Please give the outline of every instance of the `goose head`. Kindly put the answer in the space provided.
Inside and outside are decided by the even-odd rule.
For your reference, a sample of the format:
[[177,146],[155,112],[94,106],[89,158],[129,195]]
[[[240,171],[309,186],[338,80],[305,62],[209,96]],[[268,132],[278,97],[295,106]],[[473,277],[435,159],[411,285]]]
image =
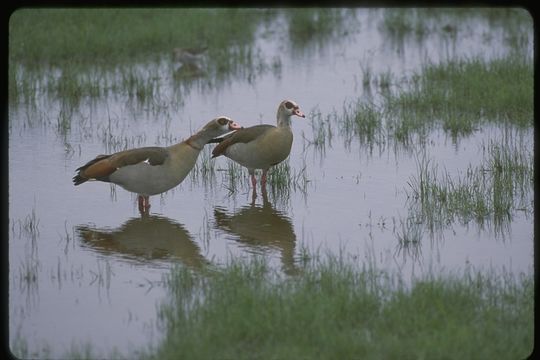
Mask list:
[[278,126],[290,126],[290,120],[291,116],[296,116],[300,117],[305,118],[305,116],[301,110],[300,111],[299,105],[295,102],[291,100],[284,100],[279,104],[277,112],[277,118]]
[[231,131],[237,130],[241,128],[241,126],[230,118],[226,116],[219,116],[207,123],[198,133],[202,135],[206,138],[209,139],[220,136],[227,133]]

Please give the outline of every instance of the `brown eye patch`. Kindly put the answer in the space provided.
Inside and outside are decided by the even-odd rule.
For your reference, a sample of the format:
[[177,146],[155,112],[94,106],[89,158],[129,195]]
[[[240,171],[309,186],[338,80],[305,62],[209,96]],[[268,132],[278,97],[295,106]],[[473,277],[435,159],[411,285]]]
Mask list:
[[294,104],[288,101],[285,103],[285,107],[288,109],[290,109],[294,108]]
[[225,118],[226,117],[222,117],[218,119],[217,122],[221,125],[227,125],[229,123],[229,119]]

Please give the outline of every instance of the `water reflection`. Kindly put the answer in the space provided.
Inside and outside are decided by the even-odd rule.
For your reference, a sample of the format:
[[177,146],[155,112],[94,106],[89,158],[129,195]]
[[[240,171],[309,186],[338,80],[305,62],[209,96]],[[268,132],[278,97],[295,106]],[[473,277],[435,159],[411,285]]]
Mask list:
[[255,192],[253,195],[251,204],[243,207],[231,214],[221,207],[214,208],[215,227],[233,235],[235,241],[250,248],[254,252],[258,253],[265,252],[269,250],[276,250],[280,252],[283,272],[290,275],[298,273],[294,258],[294,254],[296,241],[296,237],[291,219],[285,214],[275,209],[269,201],[266,189],[262,188],[263,205],[255,204]]
[[210,263],[202,255],[199,247],[182,224],[165,217],[154,215],[150,215],[139,218],[131,218],[117,229],[99,229],[84,225],[77,226],[76,230],[84,246],[105,255],[113,255],[129,259],[145,262],[159,260],[178,259],[185,265],[193,269],[200,270]]

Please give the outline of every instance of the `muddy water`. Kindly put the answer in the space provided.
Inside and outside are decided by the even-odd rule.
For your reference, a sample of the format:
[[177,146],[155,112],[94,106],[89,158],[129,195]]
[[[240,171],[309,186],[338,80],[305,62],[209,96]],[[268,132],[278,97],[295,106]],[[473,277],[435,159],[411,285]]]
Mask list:
[[[383,10],[360,10],[345,32],[323,43],[290,44],[282,18],[261,29],[256,45],[263,59],[280,62],[279,67],[231,80],[218,86],[205,86],[205,79],[196,80],[187,91],[178,92],[178,82],[170,78],[171,65],[164,60],[153,69],[161,75],[160,95],[150,103],[141,104],[122,95],[96,100],[83,100],[77,107],[66,109],[61,100],[40,98],[36,108],[11,105],[9,111],[9,205],[10,227],[9,256],[9,310],[11,339],[24,338],[30,350],[56,353],[90,342],[96,351],[129,351],[136,347],[154,343],[160,337],[156,327],[156,306],[166,296],[162,277],[177,263],[202,272],[209,265],[223,265],[228,257],[263,254],[278,268],[291,275],[299,271],[298,258],[303,248],[352,254],[360,261],[373,261],[381,268],[400,271],[406,277],[443,269],[457,271],[471,265],[480,269],[505,267],[516,273],[531,270],[533,257],[533,221],[531,212],[518,212],[501,229],[490,224],[452,223],[434,234],[422,228],[421,243],[413,248],[400,248],[398,238],[408,214],[407,183],[417,172],[417,148],[405,149],[388,144],[371,148],[354,139],[349,145],[336,124],[330,124],[332,135],[322,148],[309,143],[314,136],[313,114],[340,111],[346,101],[368,97],[377,103],[380,90],[374,80],[369,87],[362,86],[362,68],[370,68],[374,79],[390,71],[397,88],[400,80],[428,62],[437,63],[448,59],[481,57],[486,60],[509,53],[504,26],[477,18],[459,21],[459,30],[452,36],[441,30],[428,32],[422,37],[392,37],[382,29]],[[215,170],[213,179],[189,176],[183,184],[161,196],[151,197],[150,217],[140,218],[134,196],[118,187],[96,182],[74,187],[71,181],[75,168],[99,154],[136,146],[165,145],[179,141],[219,114],[230,116],[245,126],[275,122],[276,108],[281,99],[294,99],[309,117],[293,119],[294,144],[288,161],[292,173],[306,180],[287,189],[271,187],[253,199],[246,171],[242,172],[231,192],[225,157],[212,160]],[[456,142],[440,130],[432,132],[423,146],[431,161],[444,167],[451,174],[459,174],[482,161],[482,144],[501,140],[505,127],[487,126]],[[72,127],[66,132],[55,126],[62,116],[68,116]],[[520,132],[525,142],[532,146],[532,131]],[[198,162],[208,161],[210,147],[200,157]],[[444,24],[458,21],[454,18],[442,18]],[[532,45],[524,51],[532,57]]]

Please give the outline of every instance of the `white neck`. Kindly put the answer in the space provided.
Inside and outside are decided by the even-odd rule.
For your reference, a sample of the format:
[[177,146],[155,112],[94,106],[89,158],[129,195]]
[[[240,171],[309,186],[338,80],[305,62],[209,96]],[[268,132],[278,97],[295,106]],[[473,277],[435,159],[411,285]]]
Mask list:
[[290,127],[291,125],[291,119],[290,121],[291,116],[281,111],[278,111],[277,116],[277,123],[278,127]]

